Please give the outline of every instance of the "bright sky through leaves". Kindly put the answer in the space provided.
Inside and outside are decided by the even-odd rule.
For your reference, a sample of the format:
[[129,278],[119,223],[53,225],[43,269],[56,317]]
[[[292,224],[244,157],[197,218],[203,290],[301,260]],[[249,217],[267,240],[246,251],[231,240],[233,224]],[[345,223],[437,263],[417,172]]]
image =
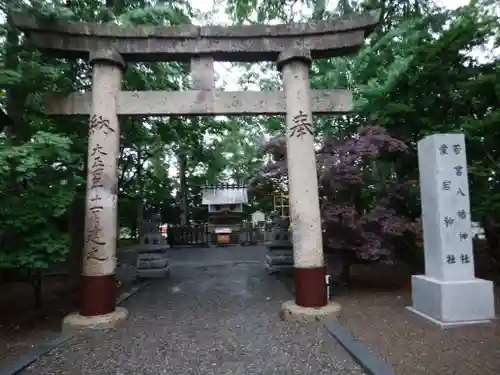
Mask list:
[[[199,11],[201,15],[206,15],[210,14],[210,23],[221,25],[228,25],[232,23],[229,18],[225,13],[225,0],[191,0],[190,2],[193,7]],[[238,82],[238,80],[242,72],[232,67],[230,63],[224,62],[226,63],[217,62],[215,65],[215,69],[216,75],[220,78],[217,82],[217,86],[222,86],[229,91],[236,91],[242,89]],[[470,0],[436,0],[438,4],[450,9],[454,9],[467,4]],[[333,9],[336,5],[337,1],[327,0],[327,9]],[[203,24],[203,21],[199,21],[198,24]],[[253,87],[254,90],[258,90],[258,87]],[[215,8],[218,12],[213,12]]]

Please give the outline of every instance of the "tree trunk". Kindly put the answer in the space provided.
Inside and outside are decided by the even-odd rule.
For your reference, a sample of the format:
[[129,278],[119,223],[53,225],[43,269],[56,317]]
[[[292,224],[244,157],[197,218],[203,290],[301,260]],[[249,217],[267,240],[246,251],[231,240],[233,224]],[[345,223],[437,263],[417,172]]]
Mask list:
[[355,262],[352,258],[348,257],[344,258],[343,259],[341,269],[340,277],[339,278],[341,285],[347,286],[350,284],[351,280],[351,271],[352,267],[355,263]]
[[497,230],[497,226],[495,221],[490,215],[485,215],[482,221],[482,225],[484,229],[486,240],[488,247],[488,251],[491,257],[496,264],[497,268],[500,266],[500,237]]
[[[22,144],[28,140],[30,136],[29,131],[29,125],[24,118],[24,112],[28,96],[26,89],[17,85],[12,85],[6,89],[7,99],[7,106],[6,104],[7,114],[11,125],[8,129],[8,133],[16,144]],[[19,52],[21,47],[19,43],[20,35],[12,19],[10,6],[7,10],[7,28],[6,43],[4,63],[4,69],[19,72]]]
[[136,181],[138,190],[137,203],[136,201],[137,207],[137,232],[138,240],[140,241],[143,235],[144,203],[144,183],[142,178],[143,176],[143,168],[142,151],[140,146],[138,146],[137,149],[136,175]]
[[188,211],[187,188],[187,181],[186,177],[187,161],[186,154],[182,151],[180,151],[178,156],[179,160],[179,165],[180,187],[180,195],[179,193],[180,201],[180,221],[181,225],[187,225],[188,221]]
[[30,283],[32,286],[34,291],[35,305],[35,309],[39,310],[42,308],[43,302],[42,294],[43,278],[43,274],[41,270],[40,269],[36,269],[31,271],[30,278]]
[[68,258],[68,266],[70,277],[70,289],[72,292],[76,292],[78,288],[82,271],[83,261],[84,235],[85,227],[85,199],[82,192],[77,192],[71,205],[68,210],[68,225],[70,236],[70,246]]

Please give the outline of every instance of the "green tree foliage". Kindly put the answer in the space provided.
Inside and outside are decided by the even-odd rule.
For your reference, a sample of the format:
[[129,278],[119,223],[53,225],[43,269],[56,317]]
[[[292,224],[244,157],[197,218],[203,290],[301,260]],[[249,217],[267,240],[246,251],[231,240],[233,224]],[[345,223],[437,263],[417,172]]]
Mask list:
[[[0,53],[0,104],[3,109],[0,126],[0,197],[2,205],[0,212],[0,267],[43,268],[66,259],[69,250],[74,256],[69,258],[78,267],[83,242],[85,183],[87,148],[87,125],[85,120],[75,118],[49,119],[43,115],[43,92],[50,91],[67,93],[79,90],[91,90],[90,68],[86,61],[73,61],[47,58],[32,49],[12,23],[11,15],[13,11],[26,11],[46,20],[117,22],[125,26],[144,24],[165,26],[192,23],[195,13],[188,1],[100,0],[88,1],[72,0],[47,2],[40,0],[24,1],[0,1],[0,11],[7,22],[3,25]],[[121,124],[121,152],[119,164],[119,209],[120,223],[135,233],[138,219],[161,208],[172,215],[165,219],[172,221],[179,216],[179,202],[175,195],[180,186],[180,176],[170,173],[178,166],[181,153],[186,161],[187,188],[184,192],[191,207],[198,207],[201,201],[200,187],[203,183],[232,178],[226,167],[231,157],[241,159],[241,153],[227,149],[232,144],[228,139],[243,140],[245,136],[236,131],[236,124],[227,119],[146,118],[142,119],[122,119]],[[140,63],[129,66],[124,77],[124,90],[182,90],[188,88],[188,63]]]
[[[357,136],[358,129],[373,126],[383,127],[389,135],[405,143],[409,150],[398,159],[374,158],[363,170],[367,183],[359,188],[360,210],[370,211],[375,205],[373,189],[381,190],[385,184],[417,179],[416,142],[426,135],[437,132],[464,132],[467,140],[473,219],[487,223],[492,252],[500,247],[496,224],[500,219],[499,170],[499,60],[498,55],[478,57],[477,52],[482,49],[484,56],[500,43],[498,12],[493,1],[479,0],[455,10],[442,9],[430,0],[342,0],[334,7],[326,0],[228,0],[219,2],[234,23],[271,23],[297,21],[313,22],[372,9],[381,9],[381,23],[357,55],[313,62],[310,85],[314,88],[347,88],[355,91],[356,111],[348,116],[315,118],[318,139],[351,139]],[[43,115],[43,94],[46,90],[64,92],[91,89],[88,62],[46,58],[31,48],[12,24],[10,15],[13,10],[25,10],[48,20],[119,22],[124,25],[171,25],[192,23],[201,18],[208,23],[218,23],[214,12],[201,17],[188,1],[104,0],[29,0],[0,0],[0,11],[5,21],[1,28],[0,73],[0,143],[0,267],[45,267],[64,258],[69,250],[78,260],[83,246],[84,187],[87,135],[87,122],[77,118],[49,119]],[[164,118],[124,119],[121,123],[121,143],[119,204],[121,224],[135,233],[137,218],[163,208],[167,221],[179,217],[184,201],[188,203],[187,217],[191,220],[203,220],[203,210],[199,208],[202,184],[238,180],[248,181],[267,158],[258,152],[267,138],[283,133],[283,118]],[[189,85],[187,63],[134,63],[126,72],[123,88],[128,90],[185,90]],[[280,89],[279,76],[271,63],[257,64],[235,64],[243,87],[255,86],[264,89]],[[268,183],[264,194],[252,196],[253,207],[270,210],[272,190],[286,188],[286,178]],[[407,200],[412,218],[419,217],[418,193]]]
[[0,249],[0,265],[5,267],[44,268],[56,261],[62,261],[67,251],[69,238],[62,230],[60,219],[73,199],[74,193],[74,185],[68,181],[68,164],[72,162],[69,139],[56,134],[39,131],[33,135],[27,143],[20,145],[5,146],[0,149],[0,172],[2,177],[0,184]]
[[[408,152],[394,161],[376,157],[364,171],[370,178],[361,190],[361,211],[369,212],[374,206],[371,190],[381,191],[385,184],[418,179],[416,144],[422,138],[432,133],[463,132],[467,141],[473,220],[483,222],[491,249],[498,260],[500,241],[496,224],[499,219],[497,140],[499,108],[499,58],[498,49],[500,33],[498,9],[492,1],[472,1],[467,5],[453,10],[441,8],[431,0],[342,0],[335,8],[325,7],[322,1],[303,3],[311,20],[325,19],[378,8],[381,12],[381,21],[374,33],[368,38],[363,49],[357,55],[315,62],[311,70],[311,84],[313,88],[347,88],[354,91],[356,99],[356,111],[349,116],[315,119],[316,131],[320,140],[325,137],[339,140],[359,137],[357,129],[375,125],[385,128],[390,135],[404,142],[409,147]],[[417,191],[411,199],[407,199],[407,211],[414,217],[421,216]],[[241,14],[233,13],[235,21],[245,22]],[[338,204],[345,203],[342,196],[338,195],[333,198]],[[270,10],[265,19],[273,20],[277,16]],[[272,3],[263,1],[254,6],[255,11],[266,4]],[[241,13],[248,17],[255,17],[256,12],[248,11]]]

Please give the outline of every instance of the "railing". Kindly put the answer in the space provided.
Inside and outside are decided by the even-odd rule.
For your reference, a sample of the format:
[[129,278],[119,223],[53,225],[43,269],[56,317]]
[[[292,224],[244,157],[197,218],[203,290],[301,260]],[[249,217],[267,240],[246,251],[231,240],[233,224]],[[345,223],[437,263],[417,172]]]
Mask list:
[[199,246],[208,245],[209,241],[209,234],[206,225],[202,224],[203,225],[169,225],[167,231],[167,240],[170,246]]
[[[199,225],[169,225],[167,232],[168,235],[167,240],[171,247],[182,246],[207,246],[212,243],[215,244],[215,235],[209,226],[205,224]],[[240,244],[244,245],[249,244],[261,244],[270,240],[270,229],[265,226],[258,227],[251,224],[244,224],[237,226],[231,226],[232,231],[231,238],[231,244]]]

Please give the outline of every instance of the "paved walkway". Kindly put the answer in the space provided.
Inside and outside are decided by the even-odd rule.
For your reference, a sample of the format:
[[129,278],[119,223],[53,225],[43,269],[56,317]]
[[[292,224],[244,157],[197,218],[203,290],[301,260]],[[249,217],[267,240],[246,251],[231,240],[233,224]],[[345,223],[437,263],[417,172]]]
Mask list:
[[84,336],[72,338],[32,365],[22,374],[27,375],[79,374],[86,375],[153,375],[159,374],[180,375],[242,374],[359,375],[364,374],[319,323],[303,324],[293,324],[280,322],[278,313],[281,302],[291,297],[285,287],[272,276],[267,275],[262,263],[256,263],[263,258],[262,248],[186,249],[172,251],[172,276],[167,280],[154,281],[125,303],[131,315],[128,321],[116,331],[94,332]]

